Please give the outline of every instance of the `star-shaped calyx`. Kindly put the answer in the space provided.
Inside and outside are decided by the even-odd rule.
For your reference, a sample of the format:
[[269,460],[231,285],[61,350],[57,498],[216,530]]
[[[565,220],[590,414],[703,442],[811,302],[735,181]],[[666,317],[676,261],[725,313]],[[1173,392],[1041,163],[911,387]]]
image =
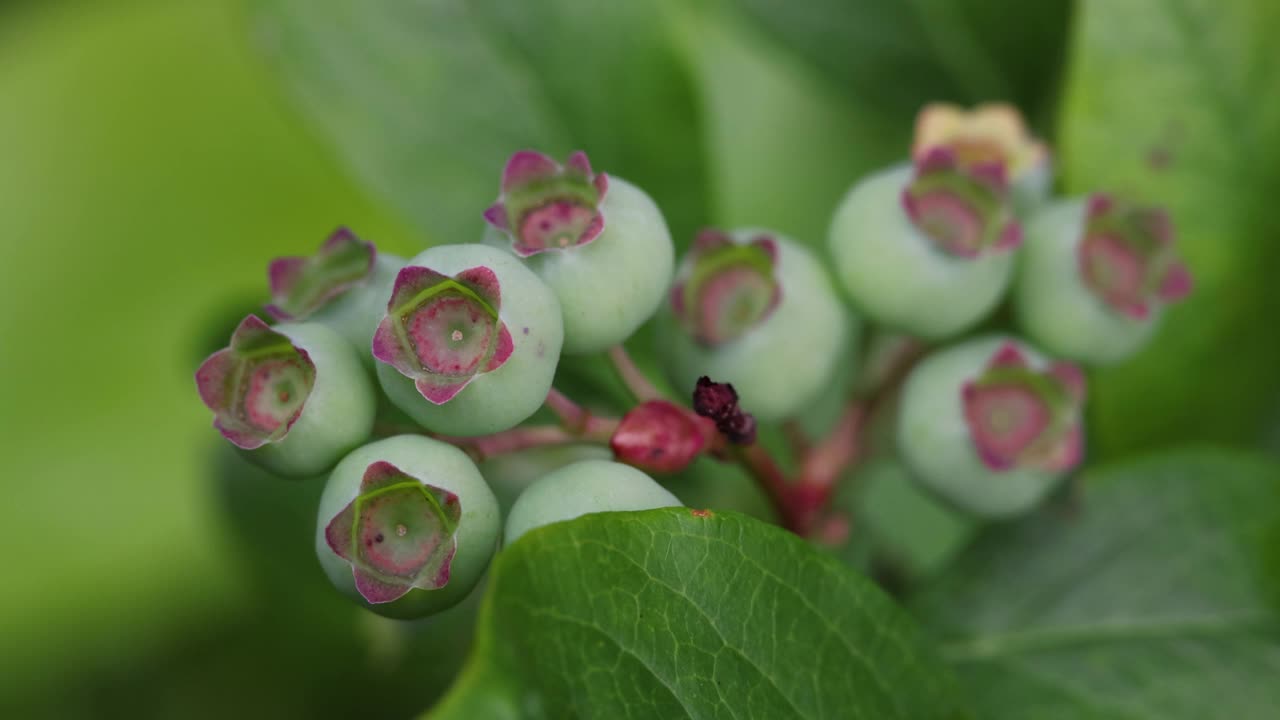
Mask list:
[[251,315],[243,320],[232,335],[229,346],[209,356],[197,370],[195,377],[199,393],[203,401],[215,414],[214,426],[232,443],[244,449],[256,449],[265,444],[283,439],[300,415],[315,383],[316,368],[306,352],[292,344],[286,336],[273,330],[258,317]]
[[778,246],[772,235],[760,234],[743,243],[738,243],[726,233],[713,229],[706,229],[699,233],[688,256],[679,270],[671,293],[672,311],[686,331],[701,345],[712,347],[733,341],[766,320],[777,307],[782,297],[782,288],[777,278]]
[[566,249],[593,242],[604,229],[605,219],[601,209],[608,187],[608,179],[604,173],[594,173],[586,154],[580,151],[572,152],[564,166],[537,151],[521,150],[512,156],[504,169],[499,199],[483,213],[486,221],[511,237],[514,252],[522,257],[553,250]]
[[911,222],[942,251],[959,258],[975,258],[987,252],[1011,250],[1022,242],[1022,232],[1012,213],[1009,188],[1004,164],[998,161],[969,164],[962,163],[953,149],[939,145],[916,159],[914,177],[902,193],[903,208]]
[[374,244],[358,239],[348,228],[340,228],[311,256],[291,256],[274,259],[267,269],[272,300],[265,310],[278,320],[303,320],[336,297],[369,278],[372,273],[376,256]]
[[1015,344],[1007,342],[997,350],[981,376],[965,384],[962,390],[963,413],[975,448],[984,465],[995,471],[1030,468],[1053,472],[1069,470],[1080,461],[1082,453],[1082,412],[1085,395],[1085,380],[1081,370],[1069,363],[1055,361],[1042,370],[1035,369]]
[[1176,254],[1172,224],[1164,209],[1134,205],[1105,194],[1094,194],[1087,201],[1084,237],[1078,251],[1079,268],[1084,285],[1113,310],[1136,319],[1147,319],[1154,307],[1181,299],[1191,291],[1192,283],[1190,272]]
[[498,277],[486,266],[470,268],[450,277],[425,267],[409,266],[399,271],[388,307],[387,314],[377,328],[373,340],[373,356],[413,380],[424,398],[437,405],[448,402],[478,375],[495,370],[504,364],[515,349],[512,336],[499,316],[501,297]]
[[351,564],[356,588],[364,599],[373,604],[392,602],[415,588],[435,590],[449,583],[451,564],[457,548],[456,535],[461,516],[460,500],[452,492],[424,483],[388,462],[378,461],[368,466],[362,479],[358,496],[331,520],[325,528],[325,540],[334,553]]

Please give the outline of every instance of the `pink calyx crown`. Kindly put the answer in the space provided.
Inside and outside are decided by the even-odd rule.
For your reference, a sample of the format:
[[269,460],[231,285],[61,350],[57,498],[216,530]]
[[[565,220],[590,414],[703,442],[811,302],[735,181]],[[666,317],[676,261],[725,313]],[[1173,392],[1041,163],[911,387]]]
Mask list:
[[1160,208],[1139,206],[1099,192],[1087,200],[1084,236],[1079,246],[1078,261],[1082,281],[1091,292],[1113,310],[1134,319],[1143,320],[1151,315],[1153,308],[1180,300],[1192,290],[1192,279],[1189,269],[1176,253],[1173,226],[1167,212]]
[[698,235],[689,254],[678,272],[671,293],[672,310],[683,328],[701,345],[712,347],[733,341],[767,320],[782,301],[782,287],[777,278],[779,251],[776,239],[768,234],[759,234],[740,244],[721,230],[704,229]]
[[990,252],[1010,251],[1020,245],[1023,237],[1020,225],[1013,216],[1009,186],[1004,164],[998,161],[969,164],[962,163],[954,149],[940,146],[929,150],[915,160],[915,176],[902,192],[901,201],[907,218],[940,250],[954,257],[972,259]]
[[456,534],[461,518],[460,501],[454,493],[421,481],[388,462],[378,460],[367,467],[360,484],[359,495],[328,523],[325,530],[326,543],[334,553],[351,564],[356,589],[364,599],[374,604],[393,602],[415,588],[427,590],[439,589],[449,583],[451,566],[457,548]]
[[505,363],[514,351],[513,339],[506,325],[500,318],[501,294],[498,278],[489,267],[479,266],[465,270],[451,277],[425,267],[409,266],[399,271],[385,315],[374,335],[372,349],[375,358],[396,368],[401,374],[412,379],[421,396],[434,404],[441,405],[451,400],[478,376],[496,370]]
[[607,174],[593,172],[586,153],[574,151],[563,165],[538,152],[522,149],[511,156],[504,170],[498,200],[484,212],[485,221],[511,238],[514,252],[522,257],[550,251],[567,249],[593,242],[603,231],[606,223],[602,207],[608,188]]
[[238,326],[231,337],[229,346],[210,355],[196,371],[195,378],[200,398],[215,414],[214,425],[227,439],[240,448],[251,450],[283,439],[301,415],[316,380],[316,368],[306,351],[293,345],[288,337],[273,330],[257,316],[249,315]]
[[997,350],[981,375],[963,386],[961,393],[964,416],[977,454],[985,465],[995,471],[1030,468],[1053,472],[1065,471],[1077,466],[1082,456],[1082,413],[1086,390],[1085,376],[1074,364],[1054,361],[1043,369],[1034,368],[1016,344],[1008,341]]
[[376,258],[376,248],[372,243],[361,240],[345,227],[335,231],[314,255],[284,257],[273,260],[267,268],[272,301],[264,309],[277,320],[302,320],[371,276]]

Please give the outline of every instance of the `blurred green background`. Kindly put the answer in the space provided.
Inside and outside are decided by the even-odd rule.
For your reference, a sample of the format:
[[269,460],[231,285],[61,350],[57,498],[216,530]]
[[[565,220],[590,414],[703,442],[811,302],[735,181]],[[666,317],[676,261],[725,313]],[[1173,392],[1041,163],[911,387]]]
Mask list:
[[[1058,146],[1065,190],[1112,187],[1171,204],[1201,289],[1175,312],[1153,348],[1129,366],[1094,378],[1092,450],[1096,459],[1191,441],[1280,447],[1280,341],[1273,326],[1280,296],[1268,274],[1280,265],[1280,233],[1268,200],[1280,181],[1280,99],[1264,90],[1279,68],[1266,40],[1280,13],[1267,1],[1179,4],[1178,14],[1156,12],[1170,3],[915,3],[822,0],[797,6],[769,0],[616,3],[583,18],[576,3],[429,2],[420,13],[395,14],[396,3],[283,0],[12,0],[0,3],[0,467],[5,490],[0,541],[14,552],[0,586],[0,717],[239,717],[404,716],[427,705],[457,667],[473,608],[407,627],[370,620],[328,590],[311,557],[309,503],[317,484],[267,482],[220,447],[192,390],[191,371],[238,317],[261,301],[265,263],[275,255],[308,252],[339,223],[401,254],[469,227],[473,192],[491,195],[494,169],[511,150],[530,143],[557,153],[584,146],[600,166],[639,182],[660,200],[681,243],[703,223],[771,225],[817,244],[836,199],[858,174],[905,156],[914,109],[927,100],[1014,99]],[[1197,37],[1191,51],[1174,40]]]
[[[338,693],[315,692],[333,677],[315,677],[304,693],[293,680],[326,661],[308,650],[357,655],[361,646],[307,641],[306,616],[322,627],[336,612],[357,630],[345,606],[319,582],[297,589],[290,628],[275,621],[225,522],[223,489],[211,483],[210,418],[192,398],[191,372],[234,307],[247,311],[258,298],[266,261],[277,254],[308,251],[338,223],[349,223],[382,244],[407,250],[417,244],[404,228],[373,208],[290,116],[249,46],[243,18],[231,2],[118,0],[111,2],[34,2],[0,5],[0,342],[0,419],[6,516],[0,538],[18,552],[0,584],[0,715],[216,717],[238,708],[252,716],[312,716]],[[303,564],[295,574],[310,577],[314,563],[305,534],[287,557]],[[310,518],[278,517],[264,522],[296,529],[310,525]],[[330,664],[365,661],[358,656],[327,658]]]

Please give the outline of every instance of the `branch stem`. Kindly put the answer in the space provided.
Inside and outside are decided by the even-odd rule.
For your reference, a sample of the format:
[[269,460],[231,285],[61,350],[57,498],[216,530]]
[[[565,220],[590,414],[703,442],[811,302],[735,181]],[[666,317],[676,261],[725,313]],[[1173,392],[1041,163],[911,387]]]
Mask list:
[[574,430],[583,429],[590,416],[589,411],[552,386],[545,401],[545,406],[554,413],[565,428]]
[[477,463],[499,455],[535,448],[590,443],[607,443],[617,422],[606,418],[591,418],[594,422],[584,432],[571,432],[563,427],[554,425],[526,426],[484,436],[472,437],[433,436],[437,439],[457,446],[470,454]]
[[743,468],[756,482],[769,498],[775,509],[783,526],[796,533],[803,534],[794,502],[794,486],[766,450],[756,443],[746,446],[729,445],[729,457]]
[[608,349],[608,357],[617,376],[636,401],[641,402],[652,400],[662,399],[663,395],[658,389],[638,367],[623,345],[619,344]]

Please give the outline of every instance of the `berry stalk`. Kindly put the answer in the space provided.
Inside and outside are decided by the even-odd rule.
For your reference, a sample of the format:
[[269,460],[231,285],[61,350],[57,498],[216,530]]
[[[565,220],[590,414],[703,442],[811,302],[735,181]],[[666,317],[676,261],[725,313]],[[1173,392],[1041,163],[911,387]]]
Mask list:
[[611,365],[619,379],[637,402],[662,399],[663,395],[657,388],[639,368],[623,345],[619,344],[609,348],[608,355]]

